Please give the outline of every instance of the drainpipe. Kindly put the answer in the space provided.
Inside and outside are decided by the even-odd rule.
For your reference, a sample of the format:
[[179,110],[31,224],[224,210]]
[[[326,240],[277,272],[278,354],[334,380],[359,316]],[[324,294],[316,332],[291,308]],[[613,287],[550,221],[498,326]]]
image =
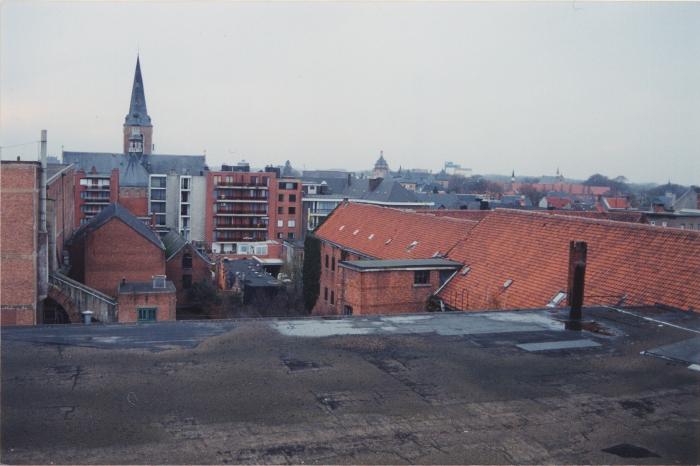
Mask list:
[[49,256],[48,245],[48,238],[46,217],[47,179],[47,131],[42,129],[41,134],[40,150],[41,158],[41,172],[40,185],[38,190],[39,204],[39,223],[37,235],[37,301],[35,321],[38,323],[43,323],[43,313],[44,301],[47,297],[48,291]]

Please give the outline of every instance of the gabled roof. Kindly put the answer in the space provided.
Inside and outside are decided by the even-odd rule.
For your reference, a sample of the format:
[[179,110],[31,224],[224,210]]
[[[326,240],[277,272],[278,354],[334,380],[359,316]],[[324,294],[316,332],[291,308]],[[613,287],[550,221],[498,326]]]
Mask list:
[[165,250],[165,247],[157,234],[151,230],[140,220],[119,203],[112,203],[107,206],[98,214],[85,224],[75,231],[70,241],[83,237],[89,232],[98,229],[109,221],[115,218],[120,220],[135,231],[161,249]]
[[[161,239],[164,245],[166,253],[166,261],[168,261],[174,257],[181,250],[190,243],[179,234],[173,230],[169,230]],[[209,257],[192,246],[191,248],[201,259],[210,264],[214,263]]]
[[352,250],[371,258],[390,259],[431,258],[437,254],[444,255],[460,240],[467,236],[476,223],[472,221],[448,218],[437,218],[432,216],[383,207],[356,203],[341,203],[314,232],[320,239],[332,242],[344,248]]
[[[476,225],[467,237],[450,251],[448,258],[465,264],[465,273],[458,273],[438,294],[450,307],[464,310],[534,308],[545,306],[558,292],[567,290],[569,242],[574,239],[587,242],[588,250],[584,305],[600,304],[615,305],[624,298],[624,305],[653,305],[659,303],[685,310],[700,310],[700,232],[660,228],[634,223],[590,219],[528,211],[497,209]],[[503,287],[511,279],[509,286]]]

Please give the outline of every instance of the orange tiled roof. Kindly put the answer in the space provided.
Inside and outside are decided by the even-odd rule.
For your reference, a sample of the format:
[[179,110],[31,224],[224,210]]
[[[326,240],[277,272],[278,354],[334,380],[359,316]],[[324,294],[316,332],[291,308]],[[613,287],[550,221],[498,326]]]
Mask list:
[[[535,308],[542,308],[560,291],[566,291],[567,282],[569,243],[572,239],[588,242],[588,254],[585,291],[585,304],[615,304],[625,294],[625,305],[653,305],[659,303],[687,310],[700,311],[700,232],[656,228],[646,225],[515,210],[497,209],[476,225],[467,237],[453,248],[447,257],[470,266],[470,271],[462,276],[461,271],[441,290],[439,297],[452,307],[465,310]],[[508,279],[513,281],[506,289],[502,286]]]
[[547,196],[546,199],[548,207],[551,207],[557,209],[565,209],[571,207],[571,202],[569,199],[551,196]]
[[465,237],[478,222],[445,217],[439,218],[433,216],[384,207],[355,203],[341,203],[315,232],[318,237],[373,258],[384,259],[430,258],[437,252],[444,254],[459,241]]
[[476,221],[476,222],[480,221],[489,214],[492,210],[478,210],[456,209],[443,209],[439,210],[430,210],[416,211],[420,213],[432,215],[438,217],[448,217]]
[[615,209],[629,209],[630,205],[628,199],[623,197],[604,197],[604,199],[607,204],[608,208]]

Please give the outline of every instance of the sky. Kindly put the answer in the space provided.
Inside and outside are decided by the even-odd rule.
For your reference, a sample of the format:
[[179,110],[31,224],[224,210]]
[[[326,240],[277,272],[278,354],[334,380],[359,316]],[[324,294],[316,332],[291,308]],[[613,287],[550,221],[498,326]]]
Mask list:
[[382,149],[390,167],[440,169],[447,160],[482,174],[553,175],[558,167],[566,177],[584,179],[592,174],[623,175],[633,182],[700,184],[700,3],[592,3],[579,1],[499,3],[451,2],[78,2],[5,1],[0,8],[0,143],[3,159],[36,159],[40,129],[48,129],[49,154],[58,155],[63,150],[117,152],[122,150],[122,127],[128,108],[136,57],[139,52],[156,153],[205,154],[210,167],[245,159],[257,168],[290,160],[295,168],[370,170]]

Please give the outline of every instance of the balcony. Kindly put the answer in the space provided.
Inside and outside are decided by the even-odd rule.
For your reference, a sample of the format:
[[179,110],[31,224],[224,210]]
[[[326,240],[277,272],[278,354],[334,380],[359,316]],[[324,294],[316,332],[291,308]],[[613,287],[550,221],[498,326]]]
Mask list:
[[231,189],[261,189],[266,190],[270,188],[268,186],[260,183],[238,182],[226,182],[222,181],[214,185],[217,187],[223,187]]
[[244,196],[236,195],[238,196],[230,195],[229,196],[223,195],[219,195],[216,200],[216,202],[229,203],[229,202],[252,203],[268,203],[268,197],[258,196]]
[[95,185],[83,185],[86,191],[107,191],[111,190],[109,185],[105,186]]
[[228,242],[251,241],[267,241],[267,234],[262,232],[221,232],[215,231],[214,234],[213,241],[218,242]]
[[267,209],[255,209],[233,208],[217,208],[214,215],[221,216],[245,216],[260,217],[269,215]]
[[105,197],[84,197],[86,198],[82,198],[84,204],[108,204],[111,202],[110,201],[109,197],[103,198]]

